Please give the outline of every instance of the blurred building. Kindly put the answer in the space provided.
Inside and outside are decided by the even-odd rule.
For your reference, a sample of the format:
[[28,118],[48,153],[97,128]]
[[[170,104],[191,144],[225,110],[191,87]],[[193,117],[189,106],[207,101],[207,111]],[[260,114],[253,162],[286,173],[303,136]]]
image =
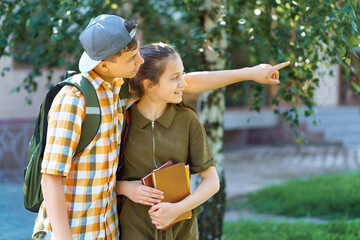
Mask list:
[[[1,101],[0,108],[0,169],[7,168],[14,169],[23,168],[26,164],[26,158],[28,143],[30,139],[41,102],[44,97],[49,85],[46,77],[48,72],[44,69],[43,76],[37,79],[38,89],[35,93],[29,94],[22,87],[19,92],[15,91],[32,68],[27,63],[19,63],[8,57],[2,57],[0,61],[0,69],[7,67],[9,71],[4,76],[0,76],[1,85],[0,92]],[[304,132],[307,139],[311,144],[360,144],[360,100],[348,82],[341,78],[341,70],[339,66],[332,66],[333,76],[327,74],[323,75],[319,74],[320,86],[316,91],[316,99],[318,106],[316,115],[308,118],[301,117],[301,128]],[[295,136],[294,131],[279,116],[274,114],[273,109],[269,104],[272,92],[276,91],[276,86],[268,86],[264,98],[264,106],[260,113],[249,112],[249,103],[238,97],[240,102],[234,101],[232,97],[239,85],[235,84],[228,87],[226,96],[227,108],[225,115],[225,147],[232,148],[241,147],[252,144],[293,144]],[[65,74],[65,69],[55,69],[53,79],[57,80]],[[358,74],[351,80],[359,83],[360,68],[356,70]],[[195,101],[197,96],[187,96],[188,100]],[[312,125],[313,120],[318,120],[319,126]]]

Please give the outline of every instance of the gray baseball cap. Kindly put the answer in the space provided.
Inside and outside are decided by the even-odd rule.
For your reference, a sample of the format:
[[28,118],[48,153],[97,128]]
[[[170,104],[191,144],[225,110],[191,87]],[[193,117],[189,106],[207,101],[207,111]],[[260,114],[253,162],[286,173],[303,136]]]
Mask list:
[[117,53],[126,46],[132,39],[136,33],[136,27],[129,33],[124,25],[125,19],[115,15],[103,14],[93,19],[92,19],[86,28],[81,34],[79,38],[84,50],[79,62],[79,70],[82,72],[87,72],[91,70],[97,66],[101,61]]

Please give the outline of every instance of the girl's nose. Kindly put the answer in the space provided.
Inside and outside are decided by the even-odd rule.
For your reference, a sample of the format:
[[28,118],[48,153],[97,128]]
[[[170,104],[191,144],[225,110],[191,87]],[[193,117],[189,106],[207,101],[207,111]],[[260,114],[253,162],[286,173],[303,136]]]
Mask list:
[[183,76],[182,75],[179,82],[179,86],[184,87],[188,86],[187,85],[186,81],[185,81]]

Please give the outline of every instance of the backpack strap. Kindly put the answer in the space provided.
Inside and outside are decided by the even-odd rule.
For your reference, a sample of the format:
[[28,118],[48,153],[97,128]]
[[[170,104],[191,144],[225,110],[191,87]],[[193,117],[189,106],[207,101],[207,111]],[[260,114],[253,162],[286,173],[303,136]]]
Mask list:
[[71,77],[64,81],[64,83],[69,83],[77,87],[82,93],[85,99],[86,107],[85,113],[85,117],[82,125],[82,129],[79,142],[74,156],[78,155],[92,141],[96,134],[100,126],[101,118],[101,114],[99,102],[96,92],[94,88],[87,78],[83,77],[80,73]]
[[[121,102],[122,108],[122,112],[124,115],[124,121],[126,118],[125,119],[126,114],[126,110],[127,102],[129,94],[129,85],[128,81],[123,80],[125,81],[124,82],[121,87],[120,91],[119,96]],[[124,123],[123,125],[123,131],[124,129]]]
[[78,155],[92,140],[95,136],[98,130],[100,125],[101,117],[100,107],[97,95],[95,90],[91,83],[86,78],[79,74],[77,74],[57,84],[51,88],[46,96],[45,115],[43,129],[43,147],[46,143],[46,138],[48,122],[47,117],[52,104],[53,100],[57,94],[63,86],[68,85],[74,86],[80,90],[84,97],[86,105],[85,116],[84,120],[82,124],[82,129],[79,142],[76,150],[74,156]]
[[124,117],[122,128],[121,139],[118,168],[117,173],[117,179],[120,179],[120,170],[122,166],[125,147],[130,129],[130,125],[131,119],[130,110],[126,109],[129,92],[129,85],[128,81],[124,81],[123,85],[121,86],[120,93],[119,95],[122,106],[122,110]]

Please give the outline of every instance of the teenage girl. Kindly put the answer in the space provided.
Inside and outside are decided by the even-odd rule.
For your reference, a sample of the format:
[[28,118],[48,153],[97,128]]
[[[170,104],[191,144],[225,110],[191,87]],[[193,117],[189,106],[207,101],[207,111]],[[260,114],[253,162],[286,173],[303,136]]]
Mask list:
[[[197,215],[200,211],[199,205],[207,200],[219,190],[219,181],[217,173],[208,143],[205,131],[198,118],[195,110],[182,102],[183,89],[187,86],[183,78],[184,70],[182,61],[179,55],[169,44],[157,43],[141,47],[140,54],[145,59],[136,76],[129,80],[131,86],[141,98],[137,103],[130,107],[131,125],[127,143],[124,154],[123,167],[121,173],[121,180],[117,184],[117,193],[123,196],[120,217],[121,234],[123,240],[173,239],[198,239]],[[190,195],[181,201],[176,203],[161,202],[163,195],[161,191],[149,187],[143,186],[139,180],[153,170],[170,160],[176,163],[182,162],[189,164],[191,173],[199,173],[202,181]],[[191,219],[187,219],[174,224],[166,230],[162,230],[180,215],[188,210],[192,210],[193,215]]]

